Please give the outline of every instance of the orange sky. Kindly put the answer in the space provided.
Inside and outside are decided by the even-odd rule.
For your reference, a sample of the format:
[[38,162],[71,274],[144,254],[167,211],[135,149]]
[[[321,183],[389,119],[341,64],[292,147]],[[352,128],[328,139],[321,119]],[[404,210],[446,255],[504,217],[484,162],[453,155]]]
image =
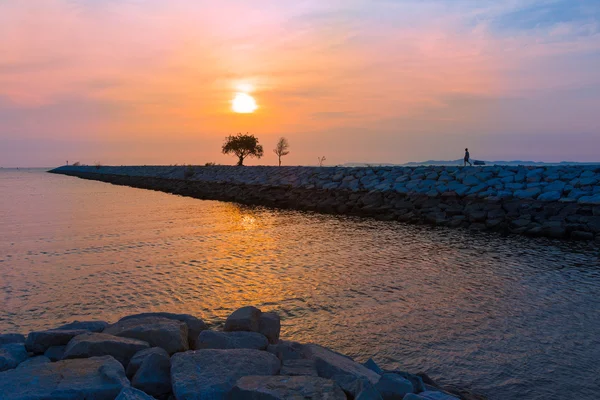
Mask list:
[[[575,13],[573,3],[540,0],[471,2],[435,0],[255,1],[62,0],[0,1],[0,140],[0,166],[59,165],[66,160],[120,164],[235,162],[218,151],[225,136],[242,131],[256,134],[267,151],[260,164],[272,164],[277,161],[271,150],[280,135],[288,138],[292,146],[284,164],[312,164],[323,154],[332,165],[347,162],[397,162],[460,158],[466,145],[478,159],[598,160],[600,92],[600,10],[594,9],[595,0],[581,1]],[[260,108],[252,115],[231,113],[231,101],[240,84],[250,84]]]

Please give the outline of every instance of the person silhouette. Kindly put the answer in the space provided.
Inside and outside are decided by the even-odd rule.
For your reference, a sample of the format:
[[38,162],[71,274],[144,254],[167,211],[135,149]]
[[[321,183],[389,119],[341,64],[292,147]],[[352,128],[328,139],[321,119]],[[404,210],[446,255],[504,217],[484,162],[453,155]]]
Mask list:
[[468,149],[469,148],[465,148],[464,165],[465,167],[468,162],[471,167],[472,165],[472,163],[470,161],[470,155]]

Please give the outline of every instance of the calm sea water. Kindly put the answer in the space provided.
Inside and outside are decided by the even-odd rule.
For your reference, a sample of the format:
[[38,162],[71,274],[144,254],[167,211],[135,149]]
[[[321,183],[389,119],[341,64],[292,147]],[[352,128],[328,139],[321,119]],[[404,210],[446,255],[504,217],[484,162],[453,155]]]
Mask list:
[[128,314],[146,311],[168,311],[195,314],[216,325],[238,306],[251,305],[279,312],[283,318],[283,338],[317,342],[362,360],[372,357],[385,367],[426,372],[443,383],[467,386],[497,399],[600,398],[600,250],[592,245],[449,230],[299,212],[277,211],[195,199],[49,174],[39,170],[0,170],[0,333],[48,328],[76,319],[101,319],[112,321]]

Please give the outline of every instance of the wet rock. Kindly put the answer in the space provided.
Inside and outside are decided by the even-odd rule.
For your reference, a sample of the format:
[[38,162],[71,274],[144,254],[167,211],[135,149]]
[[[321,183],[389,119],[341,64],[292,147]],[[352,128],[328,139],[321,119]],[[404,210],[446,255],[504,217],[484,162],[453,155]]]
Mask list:
[[148,395],[142,391],[134,388],[123,388],[115,400],[155,400],[154,397]]
[[63,359],[86,358],[100,356],[111,356],[123,364],[123,366],[127,366],[132,356],[141,350],[149,348],[149,344],[147,342],[135,339],[115,336],[103,333],[87,333],[74,337],[68,344],[64,352]]
[[83,359],[67,360],[31,366],[27,368],[19,368],[0,373],[0,392],[3,400],[21,400],[25,399],[32,400],[52,399],[75,400],[80,399],[113,400],[123,388],[130,387],[122,365],[111,356]]
[[375,387],[380,394],[383,400],[402,400],[406,395],[415,391],[412,383],[408,380],[396,374],[388,374],[383,375],[379,381],[375,385]]
[[0,345],[12,343],[24,343],[25,341],[25,336],[21,334],[15,333],[9,333],[7,334],[0,334]]
[[291,341],[280,340],[276,345],[270,345],[267,347],[267,351],[273,354],[281,360],[281,361],[306,358],[305,355],[305,348],[303,344],[297,342]]
[[49,330],[45,331],[30,332],[27,338],[25,344],[28,351],[37,354],[42,354],[51,347],[56,346],[65,346],[73,337],[89,332],[86,330]]
[[49,358],[53,363],[62,359],[66,348],[66,346],[53,346],[49,348],[44,352],[44,356]]
[[153,347],[160,347],[164,349],[170,354],[177,352],[185,351],[189,349],[188,338],[188,329],[186,324],[180,321],[161,317],[147,316],[123,319],[105,329],[104,333],[117,336],[141,340],[146,342]]
[[132,386],[139,389],[152,396],[158,398],[171,392],[171,383],[170,370],[171,364],[169,355],[163,349],[163,353],[155,352],[151,353],[146,356],[137,370],[131,381]]
[[304,346],[308,358],[315,360],[318,373],[320,377],[331,378],[336,375],[349,375],[358,378],[365,378],[375,385],[381,376],[360,364],[345,356],[315,344],[309,344]]
[[334,382],[324,378],[304,376],[247,376],[239,379],[232,393],[232,397],[238,399],[255,399],[276,400],[299,399],[317,399],[346,400],[346,396],[340,387]]
[[155,312],[153,313],[144,313],[128,316],[121,319],[121,321],[131,319],[150,317],[156,317],[169,319],[184,322],[188,328],[188,340],[190,348],[196,348],[196,340],[201,332],[208,329],[208,327],[204,321],[194,316],[187,314],[177,314],[165,312]]
[[159,347],[151,347],[153,348],[148,348],[135,353],[133,357],[131,358],[126,370],[126,375],[130,378],[132,378],[140,367],[146,358],[153,354],[157,354],[164,357],[169,357],[169,354],[163,349]]
[[228,332],[233,331],[243,331],[258,332],[260,327],[260,317],[262,313],[258,308],[250,306],[239,309],[233,312],[227,319],[223,330]]
[[104,321],[76,321],[66,324],[54,329],[55,330],[85,330],[91,332],[99,333],[103,331],[109,324]]
[[20,363],[17,367],[18,368],[27,368],[35,366],[42,364],[50,363],[51,361],[48,357],[44,356],[36,356],[34,357],[28,358],[28,359]]
[[201,332],[197,340],[197,349],[248,349],[265,350],[269,344],[267,338],[262,334],[255,332],[246,332],[242,331],[230,332],[224,332],[210,331],[206,330],[206,331]]
[[16,368],[17,366],[28,358],[28,354],[23,343],[10,343],[8,344],[0,345],[0,372]]
[[197,400],[208,398],[213,399],[225,399],[229,398],[231,391],[238,379],[245,376],[274,375],[278,373],[280,368],[280,360],[272,354],[263,351],[246,349],[218,350],[209,350],[202,350],[190,351],[173,355],[171,359],[171,376],[173,391],[176,399]]
[[283,362],[280,373],[280,375],[297,376],[318,376],[318,374],[315,361],[310,359],[291,359]]
[[272,344],[276,344],[279,340],[281,325],[280,318],[278,314],[273,312],[267,312],[265,313],[261,313],[259,320],[259,328],[258,332],[262,334],[267,337],[268,341]]

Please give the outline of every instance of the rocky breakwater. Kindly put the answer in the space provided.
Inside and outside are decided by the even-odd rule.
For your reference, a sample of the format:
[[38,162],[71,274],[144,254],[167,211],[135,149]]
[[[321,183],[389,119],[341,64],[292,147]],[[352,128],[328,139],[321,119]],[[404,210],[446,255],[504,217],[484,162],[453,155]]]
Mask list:
[[442,388],[425,375],[415,375],[397,370],[382,370],[372,359],[363,364],[319,345],[279,340],[280,320],[276,313],[264,313],[254,307],[244,307],[231,314],[227,319],[222,330],[211,330],[202,320],[188,314],[150,313],[128,316],[112,324],[100,321],[76,322],[49,330],[29,333],[27,337],[19,334],[0,334],[0,396],[2,400],[70,399],[133,399],[264,399],[268,400],[287,399],[360,399],[451,400],[484,398],[453,388]]
[[60,167],[51,172],[131,186],[157,190],[200,198],[332,213],[366,216],[387,220],[531,235],[582,240],[600,240],[600,166],[584,166],[515,167],[511,166],[461,167],[448,166],[347,168],[343,167],[192,167],[145,166],[141,167]]

